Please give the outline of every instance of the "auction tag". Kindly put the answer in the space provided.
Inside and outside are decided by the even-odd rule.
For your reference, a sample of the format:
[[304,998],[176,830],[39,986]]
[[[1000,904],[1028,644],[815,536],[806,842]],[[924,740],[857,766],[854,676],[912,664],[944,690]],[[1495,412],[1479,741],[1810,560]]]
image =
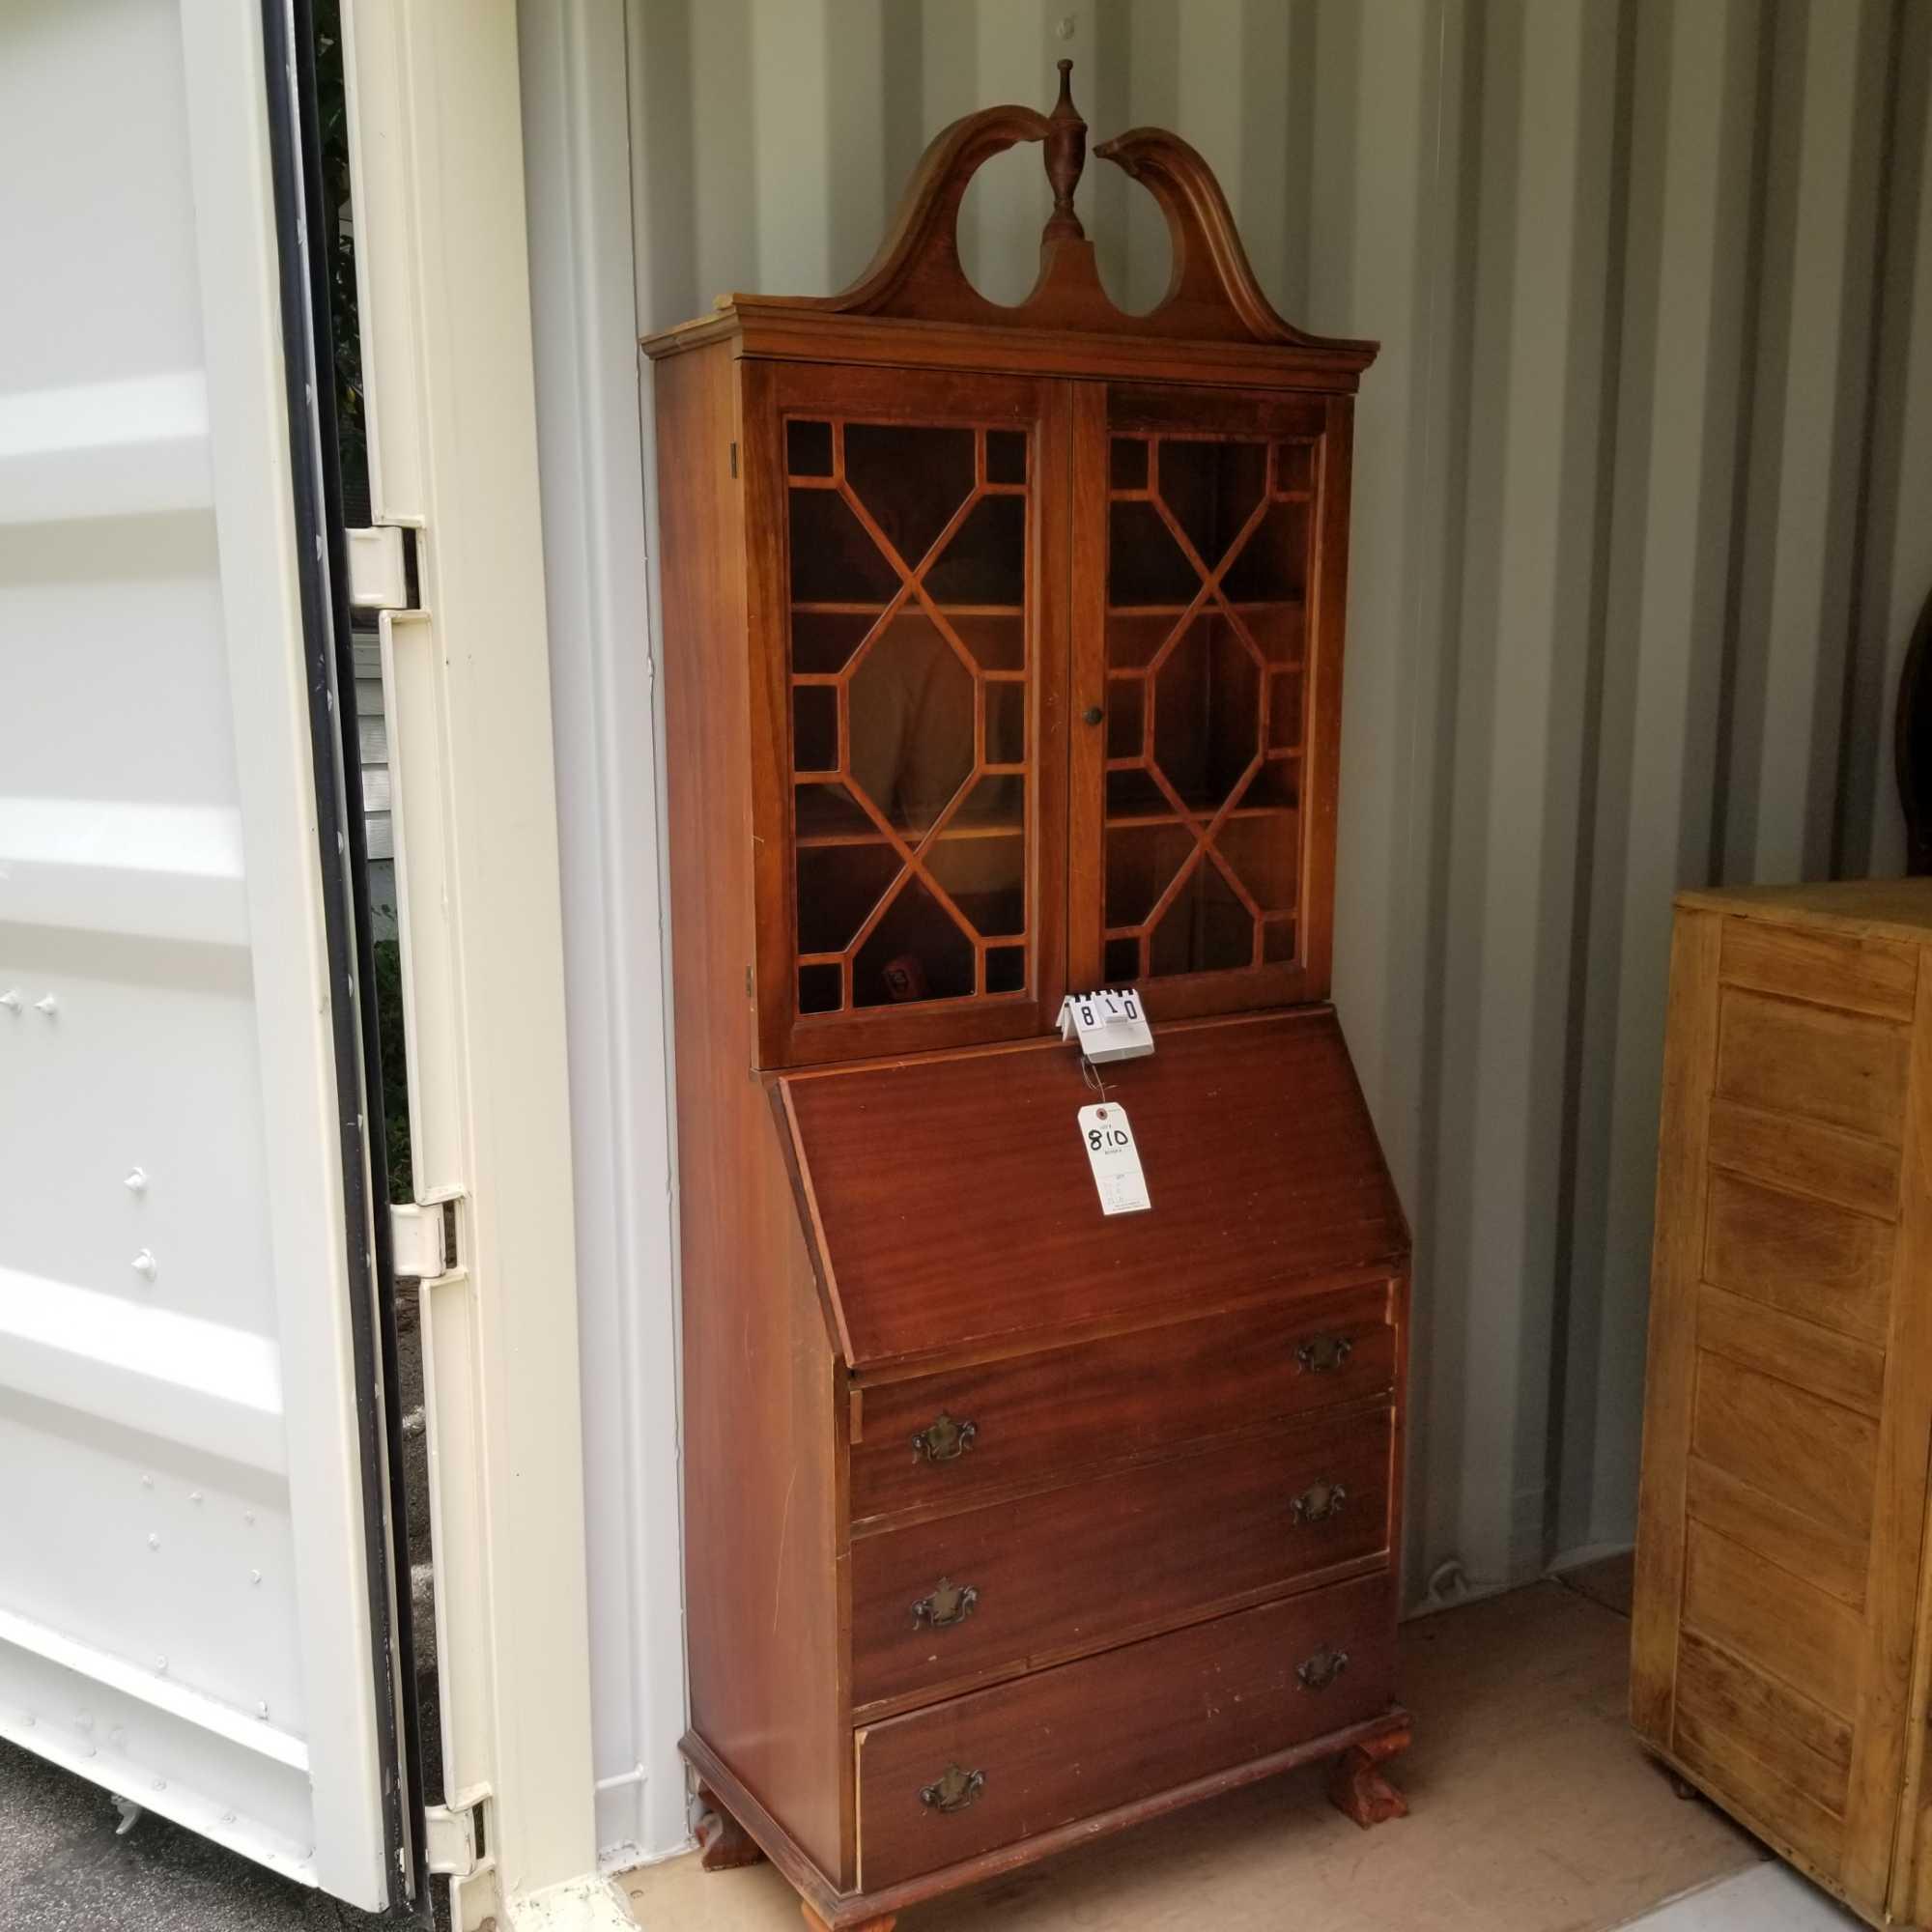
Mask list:
[[1123,1108],[1110,1100],[1078,1109],[1078,1123],[1105,1215],[1145,1211],[1151,1208],[1139,1153]]
[[1094,1065],[1152,1054],[1155,1045],[1136,988],[1125,988],[1069,996],[1064,1000],[1060,1020],[1063,1040],[1076,1039],[1085,1057]]

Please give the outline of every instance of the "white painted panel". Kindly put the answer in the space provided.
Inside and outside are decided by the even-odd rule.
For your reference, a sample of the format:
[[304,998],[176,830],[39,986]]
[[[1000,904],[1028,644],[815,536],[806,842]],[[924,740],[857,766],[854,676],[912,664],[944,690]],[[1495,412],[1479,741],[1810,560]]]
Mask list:
[[[1889,761],[1889,706],[1901,652],[1932,582],[1932,14],[1906,0],[633,0],[627,11],[637,326],[653,330],[699,313],[728,289],[823,294],[858,271],[923,139],[953,116],[1009,98],[1048,105],[1061,52],[1095,139],[1143,122],[1178,127],[1217,167],[1264,288],[1293,321],[1384,344],[1358,403],[1335,995],[1416,1233],[1418,1263],[1408,1593],[1453,1559],[1476,1588],[1533,1573],[1552,1550],[1627,1541],[1634,1518],[1669,895],[1680,884],[1895,867],[1903,848]],[[610,763],[568,779],[565,874],[598,878],[595,917],[616,969],[571,1015],[580,1122],[640,1149],[663,1109],[650,1067],[618,1048],[659,1017],[651,945],[610,937],[647,913],[651,881],[608,858],[645,836],[625,773]],[[643,1345],[585,1362],[589,1440],[645,1464],[592,1496],[599,1536],[636,1535],[635,1496],[662,1478],[672,1322],[651,1243],[609,1258]],[[1033,152],[1001,156],[966,199],[961,258],[989,294],[1015,297],[1031,283],[1044,196]],[[624,1719],[599,1718],[599,1775],[667,1775],[682,1684],[634,1643],[598,1666]],[[1079,199],[1111,289],[1145,304],[1165,283],[1166,242],[1145,194],[1092,161]],[[584,300],[609,267],[608,227],[545,234],[536,294],[574,334],[581,366],[617,362],[622,315]],[[581,533],[626,527],[634,483],[577,471],[552,536],[553,602],[612,580]],[[612,1561],[593,1576],[600,1629],[638,1631],[668,1610],[668,1583]],[[545,397],[547,440],[613,418],[627,377],[559,381]],[[598,728],[633,748],[652,738],[649,694],[601,685]],[[555,637],[559,684],[620,649],[588,628]],[[531,182],[582,179],[597,148],[554,138]],[[573,12],[564,0],[524,0],[526,35]],[[554,127],[571,109],[553,78],[532,77]]]
[[0,17],[0,166],[21,191],[0,202],[0,254],[18,270],[0,310],[0,1467],[13,1472],[0,1515],[0,1734],[297,1877],[372,1909],[390,1897],[351,1334],[348,1252],[287,426],[260,9],[249,0],[107,0],[13,7]]

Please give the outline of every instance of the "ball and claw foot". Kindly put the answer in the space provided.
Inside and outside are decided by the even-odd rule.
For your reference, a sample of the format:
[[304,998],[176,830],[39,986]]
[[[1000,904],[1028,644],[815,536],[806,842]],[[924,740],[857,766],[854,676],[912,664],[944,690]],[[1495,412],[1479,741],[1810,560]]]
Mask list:
[[1382,1763],[1408,1747],[1411,1734],[1402,1730],[1353,1747],[1337,1759],[1331,1771],[1327,1793],[1334,1805],[1363,1830],[1408,1814],[1406,1797],[1383,1775]]
[[740,1868],[763,1861],[764,1854],[737,1821],[707,1788],[699,1786],[696,1794],[700,1812],[696,1829],[702,1869],[709,1872]]
[[[884,1915],[867,1919],[857,1925],[846,1927],[844,1932],[892,1932],[896,1922],[896,1915]],[[821,1918],[810,1902],[801,1901],[801,1910],[809,1932],[832,1932],[827,1921]]]

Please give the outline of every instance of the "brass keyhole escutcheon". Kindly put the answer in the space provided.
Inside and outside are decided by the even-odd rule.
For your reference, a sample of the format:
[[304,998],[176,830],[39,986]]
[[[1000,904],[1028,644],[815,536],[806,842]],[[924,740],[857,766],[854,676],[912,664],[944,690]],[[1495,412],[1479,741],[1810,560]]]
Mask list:
[[1317,1336],[1299,1345],[1294,1353],[1300,1372],[1317,1374],[1331,1373],[1344,1366],[1352,1351],[1352,1341],[1349,1336]]
[[912,1439],[916,1455],[928,1462],[936,1463],[956,1461],[973,1443],[977,1435],[977,1425],[970,1420],[956,1421],[943,1410],[935,1421],[923,1430],[916,1432]]
[[1349,1665],[1349,1655],[1324,1644],[1300,1664],[1296,1675],[1303,1689],[1318,1691],[1328,1689]]
[[920,1794],[922,1804],[931,1809],[944,1813],[958,1812],[970,1806],[982,1792],[985,1781],[983,1771],[976,1770],[968,1771],[953,1763],[938,1780],[922,1788]]
[[1297,1524],[1319,1522],[1340,1514],[1347,1500],[1347,1490],[1342,1484],[1333,1482],[1318,1482],[1293,1499],[1291,1508],[1293,1521]]
[[912,1610],[914,1624],[939,1629],[955,1626],[971,1615],[979,1601],[977,1587],[953,1585],[948,1578],[942,1578],[932,1593],[914,1604]]

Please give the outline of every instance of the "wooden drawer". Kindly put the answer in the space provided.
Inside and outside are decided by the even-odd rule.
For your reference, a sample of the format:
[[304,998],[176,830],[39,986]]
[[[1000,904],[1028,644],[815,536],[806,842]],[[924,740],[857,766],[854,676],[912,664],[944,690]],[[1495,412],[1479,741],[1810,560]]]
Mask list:
[[[1089,1468],[1325,1406],[1388,1391],[1394,1382],[1395,1330],[1390,1324],[1389,1283],[1168,1326],[864,1388],[860,1398],[861,1433],[850,1453],[853,1521],[908,1510],[967,1507],[995,1489]],[[943,1418],[972,1427],[970,1445],[935,1462],[914,1440]]]
[[1095,1480],[860,1538],[852,1548],[853,1695],[858,1706],[927,1692],[1144,1633],[1151,1627],[1227,1605],[1340,1563],[1375,1557],[1387,1548],[1392,1412],[1381,1409],[1341,1418],[1322,1416],[1197,1454],[1143,1464]]
[[[870,1891],[1328,1734],[1380,1715],[1392,1702],[1395,1631],[1392,1577],[1385,1573],[1183,1629],[858,1730],[860,1886]],[[980,1780],[963,1808],[947,1812],[922,1798],[949,1776]],[[1304,1686],[1298,1669],[1324,1647],[1349,1661],[1323,1689]]]

